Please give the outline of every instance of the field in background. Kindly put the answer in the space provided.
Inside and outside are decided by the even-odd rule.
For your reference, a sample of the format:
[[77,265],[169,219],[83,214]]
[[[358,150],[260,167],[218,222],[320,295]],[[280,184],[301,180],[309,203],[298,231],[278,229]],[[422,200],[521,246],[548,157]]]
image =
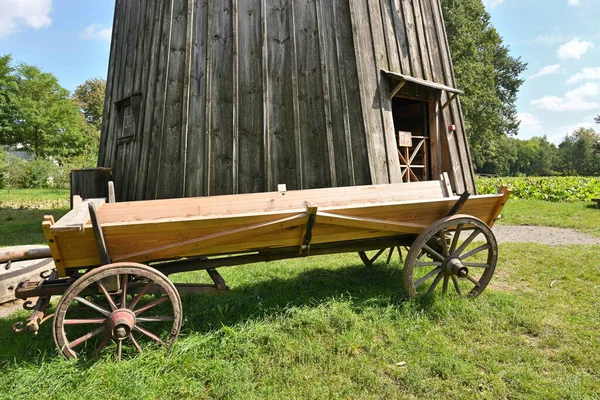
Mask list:
[[600,198],[600,177],[502,177],[498,178],[477,178],[477,187],[480,194],[489,194],[496,193],[498,189],[501,185],[507,185],[512,189],[514,198],[528,200],[540,200],[554,202],[575,202],[579,201],[588,202],[594,198]]

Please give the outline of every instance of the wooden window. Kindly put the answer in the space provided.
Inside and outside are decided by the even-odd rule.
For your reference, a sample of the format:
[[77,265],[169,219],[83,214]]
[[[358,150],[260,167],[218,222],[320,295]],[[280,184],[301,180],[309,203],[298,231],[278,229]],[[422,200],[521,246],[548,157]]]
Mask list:
[[117,136],[118,144],[128,143],[136,140],[140,126],[140,118],[141,94],[136,94],[115,102],[117,118]]

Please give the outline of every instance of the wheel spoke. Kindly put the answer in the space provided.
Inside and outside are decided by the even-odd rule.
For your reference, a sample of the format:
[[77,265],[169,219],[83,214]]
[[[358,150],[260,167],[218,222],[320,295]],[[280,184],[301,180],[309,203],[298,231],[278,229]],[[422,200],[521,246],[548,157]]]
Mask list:
[[76,347],[87,340],[105,331],[107,327],[103,326],[102,326],[73,341],[69,343],[69,348],[72,349]]
[[136,323],[155,322],[167,322],[172,321],[175,319],[171,316],[153,316],[151,317],[137,317],[136,319]]
[[132,328],[135,330],[149,337],[154,340],[160,344],[163,344],[163,341],[157,336],[138,325],[136,325]]
[[385,250],[386,249],[381,249],[369,260],[372,262],[376,261]]
[[444,275],[443,288],[443,295],[446,295],[447,293],[449,281],[449,277],[448,275]]
[[450,249],[450,254],[454,254],[454,252],[458,243],[464,224],[458,224],[457,227],[456,232],[455,230],[454,235],[452,243]]
[[133,344],[139,353],[143,352],[141,347],[137,341],[134,337],[132,333],[130,333],[129,337],[131,340]]
[[464,262],[461,264],[466,267],[473,267],[482,268],[486,269],[490,267],[490,265],[486,263],[465,262]]
[[112,333],[110,332],[108,332],[105,336],[101,342],[98,346],[96,350],[96,354],[99,355],[100,353],[106,346],[109,342],[112,337]]
[[438,260],[442,262],[445,261],[445,257],[444,257],[434,250],[429,246],[426,243],[424,246],[423,244],[423,249],[433,257],[438,259]]
[[129,279],[128,280],[129,276],[128,274],[124,274],[123,276],[122,283],[122,290],[121,303],[120,307],[122,308],[126,308],[127,306],[126,302],[127,294],[128,283]]
[[164,296],[147,304],[140,308],[136,310],[133,310],[136,316],[152,308],[169,300],[168,296]]
[[144,296],[147,291],[151,286],[154,282],[153,281],[149,281],[140,291],[132,301],[128,307],[128,309],[133,311],[133,310],[142,296]]
[[64,325],[73,325],[92,324],[103,324],[107,321],[106,320],[105,318],[95,318],[91,319],[65,319],[63,322]]
[[466,279],[467,279],[471,282],[477,287],[479,287],[481,286],[480,282],[475,279],[469,275],[466,275]]
[[461,296],[462,296],[462,292],[459,283],[458,278],[454,275],[452,275],[452,280],[457,293]]
[[430,262],[417,262],[415,263],[415,267],[421,267],[432,266],[441,267],[443,263],[442,262],[432,261]]
[[393,255],[394,249],[394,247],[391,247],[389,251],[388,256],[386,261],[386,265],[389,265],[391,261]]
[[491,246],[489,243],[478,247],[477,248],[470,251],[459,257],[462,260],[464,260],[482,251],[487,250],[491,248]]
[[428,290],[426,294],[427,295],[428,295],[432,294],[435,289],[438,285],[444,274],[442,273],[444,272],[439,272],[434,281]]
[[441,273],[442,269],[438,267],[439,268],[436,268],[424,276],[422,277],[414,283],[414,287],[417,288],[423,284],[425,282],[434,276],[439,273]]
[[113,311],[117,311],[117,307],[112,297],[100,279],[97,283],[101,290],[104,294],[107,299],[110,306]]
[[457,255],[462,253],[467,246],[482,232],[480,228],[475,228],[474,230],[468,238],[463,242],[459,248],[454,251],[452,255],[456,257]]
[[81,304],[85,305],[97,311],[106,316],[110,316],[111,312],[96,304],[81,297],[75,297],[75,300]]
[[444,230],[440,230],[438,236],[440,240],[442,248],[442,253],[445,258],[446,258],[449,256],[449,252],[448,245],[446,239],[446,233]]

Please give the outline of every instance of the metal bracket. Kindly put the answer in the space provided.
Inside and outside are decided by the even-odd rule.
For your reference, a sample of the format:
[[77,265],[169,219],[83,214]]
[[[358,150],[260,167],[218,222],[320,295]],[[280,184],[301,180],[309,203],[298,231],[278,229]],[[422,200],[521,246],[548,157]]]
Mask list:
[[100,260],[102,265],[106,265],[111,263],[111,258],[107,248],[101,225],[98,219],[96,206],[93,202],[89,202],[89,212],[95,238],[97,248],[99,255]]
[[312,232],[316,219],[318,208],[307,205],[307,210],[306,212],[308,217],[304,232],[302,244],[300,248],[299,254],[303,256],[308,256],[310,253],[310,248],[312,240]]
[[467,191],[465,191],[460,197],[449,212],[448,211],[447,217],[449,217],[457,214],[462,208],[467,201],[471,194]]

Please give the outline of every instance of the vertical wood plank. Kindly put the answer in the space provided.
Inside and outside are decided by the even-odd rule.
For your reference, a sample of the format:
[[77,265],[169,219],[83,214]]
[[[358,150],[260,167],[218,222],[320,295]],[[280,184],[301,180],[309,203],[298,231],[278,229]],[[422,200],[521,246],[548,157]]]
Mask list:
[[268,74],[267,79],[267,104],[268,112],[267,131],[269,164],[271,168],[268,190],[276,190],[277,184],[286,184],[289,190],[300,189],[299,174],[297,158],[294,118],[293,64],[292,22],[291,24],[292,8],[291,2],[283,0],[266,0],[266,42],[267,50],[265,54]]
[[212,17],[213,23],[211,51],[211,88],[210,92],[211,98],[211,163],[209,189],[208,195],[232,194],[234,184],[232,175],[233,163],[233,74],[232,66],[233,60],[233,40],[232,35],[233,13],[233,5],[232,0],[213,1]]
[[264,119],[263,90],[263,49],[262,0],[243,0],[238,3],[238,51],[239,55],[238,96],[238,114],[237,121],[239,133],[239,193],[252,193],[264,191],[263,178],[264,153],[263,144]]

